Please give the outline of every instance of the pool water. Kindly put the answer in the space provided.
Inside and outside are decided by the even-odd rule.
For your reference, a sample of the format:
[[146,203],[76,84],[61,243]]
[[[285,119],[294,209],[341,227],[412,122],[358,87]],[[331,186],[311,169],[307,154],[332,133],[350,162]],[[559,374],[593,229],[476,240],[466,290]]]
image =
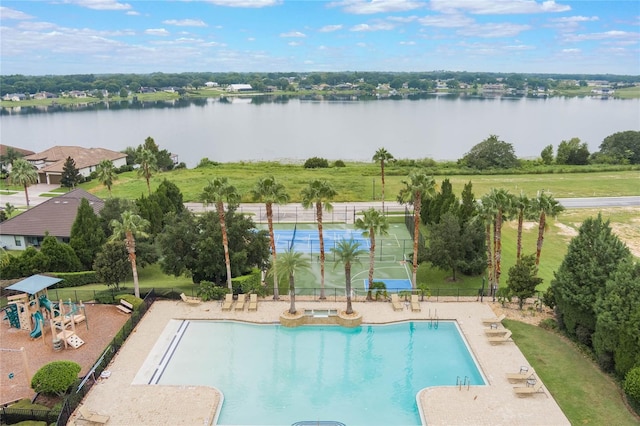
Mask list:
[[167,385],[212,385],[224,393],[224,402],[218,421],[218,425],[287,425],[304,420],[335,420],[349,425],[421,425],[416,399],[417,392],[428,386],[455,386],[457,378],[468,378],[471,385],[481,385],[485,382],[459,331],[456,323],[440,321],[437,326],[429,322],[407,322],[388,325],[369,325],[353,328],[334,326],[308,326],[289,328],[278,325],[257,325],[233,322],[187,321],[180,327],[183,331],[176,346],[165,353],[166,364],[152,381]]

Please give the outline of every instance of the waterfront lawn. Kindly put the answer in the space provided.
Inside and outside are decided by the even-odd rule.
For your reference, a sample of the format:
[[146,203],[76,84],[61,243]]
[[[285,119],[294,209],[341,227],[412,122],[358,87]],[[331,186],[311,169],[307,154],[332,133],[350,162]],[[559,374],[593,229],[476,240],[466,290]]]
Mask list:
[[[351,202],[381,200],[380,170],[378,165],[371,163],[348,163],[344,168],[305,169],[299,164],[283,164],[272,162],[254,163],[225,163],[207,168],[184,169],[154,174],[150,182],[153,192],[165,178],[179,186],[185,202],[199,202],[201,192],[211,178],[222,176],[227,177],[243,196],[242,202],[253,202],[250,192],[258,179],[265,176],[272,175],[285,185],[293,203],[300,203],[300,191],[313,179],[327,179],[338,192],[334,202]],[[504,188],[517,195],[522,191],[534,198],[539,190],[550,191],[556,198],[637,195],[638,170],[632,171],[604,171],[585,173],[516,174],[510,175],[434,175],[438,187],[444,178],[450,178],[454,193],[459,196],[465,184],[471,181],[476,199],[487,193],[493,188]],[[112,187],[112,196],[137,200],[142,194],[147,195],[146,181],[134,171],[120,174]],[[411,168],[399,168],[390,164],[385,175],[385,200],[394,202]],[[102,198],[109,198],[109,193],[105,186],[95,180],[79,185],[84,189]]]
[[[552,395],[572,425],[583,424],[637,425],[638,421],[623,403],[620,387],[608,376],[604,374],[592,360],[578,349],[572,342],[558,334],[535,326],[512,320],[505,320],[503,324],[513,332],[513,339]],[[544,413],[540,413],[541,422],[544,423]]]

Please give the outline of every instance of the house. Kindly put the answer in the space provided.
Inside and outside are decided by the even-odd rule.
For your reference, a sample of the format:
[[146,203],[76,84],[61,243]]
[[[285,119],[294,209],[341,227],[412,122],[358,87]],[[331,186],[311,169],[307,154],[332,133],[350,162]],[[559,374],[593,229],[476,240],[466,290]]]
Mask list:
[[2,97],[2,100],[9,101],[17,102],[26,100],[26,95],[22,93],[14,93],[12,94],[7,94]]
[[76,167],[82,176],[87,177],[94,171],[102,160],[110,160],[116,169],[126,164],[127,154],[102,148],[87,148],[75,146],[55,146],[44,151],[26,156],[25,159],[35,166],[38,170],[38,183],[59,184],[62,176],[64,164],[67,158],[70,157],[75,161]]
[[[0,156],[4,159],[7,155],[10,148],[12,150],[24,157],[33,154],[35,152],[3,144],[0,144]],[[11,164],[2,161],[0,164],[2,168],[9,172],[11,171]]]
[[220,85],[216,82],[207,81],[209,82],[205,82],[204,85],[209,88],[216,87],[217,87]]
[[10,219],[3,222],[0,228],[0,245],[9,250],[24,250],[30,246],[40,246],[46,234],[56,237],[60,242],[69,243],[71,229],[76,217],[78,208],[83,198],[88,200],[97,215],[104,206],[104,201],[97,197],[79,188],[62,195],[48,200]]
[[227,87],[227,91],[232,92],[250,91],[253,90],[252,86],[249,84],[229,84]]

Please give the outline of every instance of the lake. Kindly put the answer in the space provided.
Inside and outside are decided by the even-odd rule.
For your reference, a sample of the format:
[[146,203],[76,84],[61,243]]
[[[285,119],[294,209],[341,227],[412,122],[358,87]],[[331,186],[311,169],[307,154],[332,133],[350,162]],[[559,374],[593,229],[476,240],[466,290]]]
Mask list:
[[577,137],[588,144],[590,152],[597,151],[603,139],[612,133],[628,130],[640,130],[640,99],[623,100],[586,97],[520,98],[499,97],[489,98],[444,95],[378,100],[354,100],[349,97],[330,99],[269,97],[223,98],[144,103],[114,103],[72,108],[36,108],[2,109],[0,116],[0,135],[3,144],[39,152],[55,145],[72,145],[109,148],[117,151],[142,144],[149,135],[164,149],[176,154],[191,168],[204,157],[221,162],[248,161],[301,161],[313,156],[346,160],[369,161],[376,149],[383,146],[397,158],[432,158],[436,160],[455,160],[492,134],[513,145],[517,156],[523,158],[538,157],[545,146],[552,144],[555,150],[561,141]]

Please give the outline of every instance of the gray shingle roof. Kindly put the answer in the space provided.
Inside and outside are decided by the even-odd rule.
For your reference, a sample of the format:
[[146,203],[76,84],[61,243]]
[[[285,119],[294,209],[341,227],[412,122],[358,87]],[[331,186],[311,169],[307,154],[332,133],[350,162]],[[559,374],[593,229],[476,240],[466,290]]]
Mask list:
[[46,201],[0,224],[0,234],[5,235],[36,236],[44,236],[47,231],[50,235],[62,238],[64,237],[69,238],[71,229],[76,217],[78,208],[83,198],[87,199],[97,215],[104,206],[104,201],[97,197],[79,188]]

